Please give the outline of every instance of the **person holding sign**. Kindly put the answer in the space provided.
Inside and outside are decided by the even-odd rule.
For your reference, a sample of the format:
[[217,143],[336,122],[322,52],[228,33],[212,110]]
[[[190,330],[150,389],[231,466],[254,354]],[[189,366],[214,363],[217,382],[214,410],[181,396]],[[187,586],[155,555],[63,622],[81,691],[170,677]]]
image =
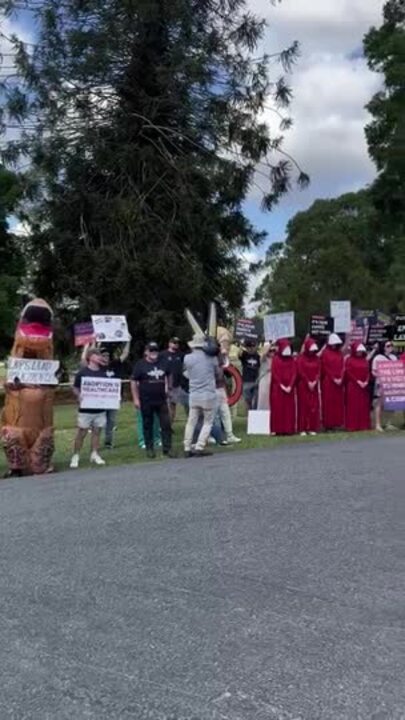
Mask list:
[[345,393],[346,405],[345,426],[346,430],[350,432],[370,430],[371,426],[370,415],[370,403],[369,388],[370,374],[366,348],[364,344],[359,342],[353,342],[351,348],[351,354],[346,358],[345,367]]
[[397,356],[393,353],[394,348],[393,343],[389,340],[380,342],[372,360],[371,368],[374,381],[373,401],[375,412],[375,430],[378,432],[384,432],[382,425],[382,417],[384,406],[384,401],[378,370],[379,364],[389,361],[393,362],[397,361]]
[[159,348],[156,342],[150,342],[147,346],[145,355],[143,360],[139,360],[135,365],[131,381],[131,390],[135,408],[141,409],[145,443],[148,458],[152,459],[156,457],[154,446],[154,417],[158,416],[160,422],[163,450],[164,455],[172,457],[171,449],[172,445],[172,433],[168,403],[168,382],[169,370],[166,361],[159,359]]
[[273,359],[272,370],[270,396],[271,418],[271,433],[277,435],[293,435],[296,431],[296,413],[295,390],[297,375],[297,366],[292,351],[292,347],[289,341],[285,339],[277,340],[277,353]]
[[78,469],[80,460],[80,453],[87,433],[91,430],[91,449],[90,462],[100,466],[105,465],[105,461],[99,456],[100,439],[101,431],[105,428],[106,422],[106,411],[96,406],[84,409],[81,407],[82,399],[82,382],[87,378],[106,378],[106,363],[100,351],[95,348],[90,348],[87,352],[86,357],[87,365],[79,370],[74,379],[73,390],[79,405],[77,432],[74,444],[74,452],[70,464],[70,469]]
[[321,381],[322,403],[322,419],[325,430],[329,431],[339,429],[344,426],[344,359],[342,351],[342,341],[337,333],[331,333],[328,339],[328,343],[323,352],[321,358]]
[[298,381],[297,386],[298,412],[298,430],[304,437],[307,433],[310,435],[315,435],[319,432],[320,426],[320,381],[321,363],[318,353],[319,348],[317,344],[311,337],[307,337],[304,344],[303,351],[299,356],[297,360]]

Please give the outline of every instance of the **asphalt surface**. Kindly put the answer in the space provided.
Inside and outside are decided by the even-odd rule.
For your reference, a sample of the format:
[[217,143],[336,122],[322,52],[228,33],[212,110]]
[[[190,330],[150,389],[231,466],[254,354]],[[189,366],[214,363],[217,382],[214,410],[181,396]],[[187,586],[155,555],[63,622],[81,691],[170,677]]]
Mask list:
[[405,536],[405,436],[393,438],[291,447],[114,469],[66,473],[51,477],[5,481],[0,484],[0,718],[19,720],[105,719],[168,720],[401,720],[405,718]]

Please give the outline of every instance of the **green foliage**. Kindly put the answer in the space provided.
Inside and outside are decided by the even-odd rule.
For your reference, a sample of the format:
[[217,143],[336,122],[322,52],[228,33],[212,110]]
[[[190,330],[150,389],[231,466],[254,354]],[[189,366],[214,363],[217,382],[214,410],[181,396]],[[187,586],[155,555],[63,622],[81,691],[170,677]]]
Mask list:
[[379,29],[372,28],[365,38],[364,45],[365,52],[370,68],[382,73],[384,78],[384,88],[374,96],[367,107],[373,119],[366,129],[366,135],[370,154],[376,164],[378,176],[372,188],[373,201],[379,213],[383,232],[386,239],[386,248],[392,259],[390,279],[395,295],[395,304],[398,310],[405,311],[405,5],[404,0],[388,0],[384,7],[383,16],[383,23]]
[[15,175],[0,166],[0,350],[2,354],[7,351],[11,336],[14,332],[18,306],[18,299],[17,292],[20,287],[24,271],[23,257],[17,239],[10,233],[7,218],[12,211],[18,199],[20,192],[20,187]]
[[277,244],[270,247],[264,267],[267,272],[255,298],[261,301],[263,310],[279,312],[295,309],[297,316],[297,332],[301,337],[307,333],[310,314],[329,313],[329,304],[332,299],[350,299],[356,307],[386,308],[389,292],[384,280],[389,270],[383,241],[379,239],[377,213],[373,206],[368,191],[343,195],[337,199],[316,201],[309,210],[297,214],[288,225],[286,242]]
[[[272,135],[259,116],[269,102],[280,117],[282,128],[291,124],[282,114],[292,95],[283,78],[269,81],[269,58],[254,56],[266,24],[249,12],[247,0],[65,0],[8,0],[8,7],[31,9],[39,29],[39,43],[31,49],[16,41],[18,78],[5,84],[8,116],[24,130],[20,140],[9,144],[5,157],[11,163],[22,154],[30,158],[29,184],[24,211],[32,227],[31,250],[38,271],[34,277],[35,291],[49,299],[55,307],[76,306],[83,317],[94,311],[126,311],[138,337],[167,335],[182,321],[185,304],[199,312],[210,297],[219,300],[223,315],[240,307],[248,283],[239,252],[260,243],[263,237],[245,217],[242,207],[260,165],[265,207],[270,208],[289,187],[294,168],[291,162],[270,163],[269,158],[281,153],[282,134]],[[273,59],[289,70],[299,50],[296,44]],[[298,182],[304,185],[308,177],[298,171]]]

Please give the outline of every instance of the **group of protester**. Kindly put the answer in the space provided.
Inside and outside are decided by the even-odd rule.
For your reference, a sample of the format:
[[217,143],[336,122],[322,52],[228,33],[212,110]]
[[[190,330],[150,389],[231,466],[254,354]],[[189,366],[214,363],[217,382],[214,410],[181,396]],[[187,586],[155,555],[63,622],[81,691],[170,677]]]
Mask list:
[[378,375],[379,362],[394,361],[398,360],[391,341],[381,342],[369,353],[363,343],[354,341],[348,349],[337,334],[331,333],[325,346],[321,350],[313,338],[307,337],[300,353],[294,356],[291,343],[287,340],[281,340],[266,347],[261,357],[254,343],[250,343],[241,356],[244,385],[244,395],[248,408],[270,410],[271,433],[275,435],[291,435],[296,433],[314,435],[322,429],[328,431],[343,429],[350,431],[366,431],[371,429],[373,409],[375,414],[375,430],[383,432],[382,422],[383,400]]
[[[239,356],[242,369],[243,395],[248,409],[270,409],[270,430],[272,435],[315,435],[321,430],[330,431],[344,428],[348,431],[365,431],[371,429],[371,410],[375,410],[376,430],[382,431],[382,401],[378,378],[378,362],[397,359],[390,341],[382,343],[369,354],[363,343],[355,342],[347,353],[341,338],[332,332],[325,347],[320,348],[313,338],[307,337],[299,354],[294,354],[291,342],[285,339],[266,345],[261,355],[255,343],[246,342]],[[186,457],[207,455],[206,445],[210,442],[226,445],[241,442],[234,434],[226,388],[225,371],[230,361],[226,351],[215,348],[212,353],[207,350],[205,337],[195,337],[189,344],[189,354],[181,352],[179,338],[173,336],[166,351],[160,352],[157,343],[151,341],[146,347],[143,358],[136,362],[131,377],[131,394],[137,417],[139,445],[154,459],[156,446],[162,446],[164,456],[172,457],[172,435],[177,406],[181,404],[188,416],[184,437],[184,452]],[[72,468],[78,468],[84,437],[91,430],[91,461],[98,465],[106,464],[100,453],[101,432],[105,429],[105,448],[112,447],[117,410],[83,409],[79,406],[78,427],[71,464]],[[82,377],[122,377],[122,368],[130,350],[128,344],[117,358],[112,356],[108,346],[88,348],[83,355],[81,368],[74,379],[74,392],[79,400]]]
[[[242,442],[235,436],[225,385],[224,369],[229,363],[229,358],[223,354],[205,352],[206,338],[195,337],[189,344],[190,353],[186,355],[180,350],[180,339],[175,337],[170,340],[167,350],[160,352],[157,343],[151,342],[146,346],[143,358],[135,363],[130,381],[132,397],[137,416],[139,446],[145,450],[149,459],[156,456],[155,448],[161,444],[164,456],[172,457],[172,435],[177,406],[182,405],[188,416],[184,438],[184,451],[186,457],[209,455],[206,446],[209,441],[223,445],[227,445]],[[91,462],[97,465],[104,465],[105,461],[100,454],[101,433],[105,429],[105,448],[111,449],[117,411],[97,408],[81,410],[79,402],[78,427],[70,467],[75,468],[79,467],[81,449],[87,433],[91,430]],[[127,346],[119,358],[111,358],[108,347],[89,347],[82,356],[82,366],[75,377],[73,387],[74,393],[79,401],[82,379],[86,377],[122,377],[122,364],[127,358]]]

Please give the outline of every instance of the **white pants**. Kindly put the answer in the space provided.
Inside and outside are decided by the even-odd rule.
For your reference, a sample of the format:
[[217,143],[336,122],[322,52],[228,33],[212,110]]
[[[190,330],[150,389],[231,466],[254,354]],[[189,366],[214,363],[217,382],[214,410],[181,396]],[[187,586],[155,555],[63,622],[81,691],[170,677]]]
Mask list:
[[228,402],[227,395],[225,388],[217,388],[217,410],[219,414],[224,430],[227,441],[233,437],[233,429],[232,418]]
[[206,407],[196,406],[191,406],[189,412],[188,418],[185,430],[184,441],[184,448],[185,452],[190,452],[193,440],[194,431],[201,413],[203,416],[203,424],[196,445],[196,450],[204,450],[211,432],[216,410],[215,406]]

